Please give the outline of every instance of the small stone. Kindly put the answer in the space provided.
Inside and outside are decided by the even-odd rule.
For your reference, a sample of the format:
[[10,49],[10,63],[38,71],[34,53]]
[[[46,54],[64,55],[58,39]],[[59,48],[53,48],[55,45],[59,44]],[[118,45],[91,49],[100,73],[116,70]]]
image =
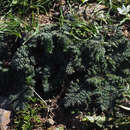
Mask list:
[[50,118],[50,119],[47,120],[47,121],[50,125],[54,125],[55,121],[54,120]]
[[7,126],[10,122],[11,111],[10,111],[3,109],[0,108],[0,130],[7,130],[8,126]]

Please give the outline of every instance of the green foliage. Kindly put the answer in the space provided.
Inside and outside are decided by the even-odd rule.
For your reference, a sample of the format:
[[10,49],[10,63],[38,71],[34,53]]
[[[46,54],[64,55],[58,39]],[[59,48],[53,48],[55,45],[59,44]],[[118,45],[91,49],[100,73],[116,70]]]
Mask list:
[[[10,59],[10,65],[8,73],[6,77],[1,77],[1,79],[7,78],[10,79],[7,84],[7,86],[11,85],[15,86],[15,94],[11,93],[10,92],[9,97],[13,103],[15,109],[26,100],[28,96],[31,96],[31,91],[28,86],[35,87],[36,91],[43,97],[47,99],[58,95],[60,91],[64,88],[63,98],[59,100],[61,100],[65,108],[71,108],[81,110],[88,112],[100,114],[102,112],[107,115],[112,115],[116,116],[117,112],[119,112],[119,105],[121,104],[121,100],[123,100],[127,90],[130,83],[130,59],[130,43],[128,39],[123,36],[119,27],[111,26],[104,26],[96,36],[90,37],[83,39],[75,39],[71,34],[71,27],[67,24],[59,28],[57,25],[49,25],[42,28],[33,36],[31,34],[26,36],[26,43],[20,45],[15,51]],[[0,49],[4,50],[4,47],[0,47]],[[120,117],[124,114],[120,112]],[[4,51],[0,51],[4,55]],[[13,75],[11,79],[9,75]],[[12,85],[11,80],[12,81],[15,81]],[[21,101],[18,97],[22,97]]]
[[87,123],[86,124],[86,126],[89,121],[91,124],[92,125],[95,123],[98,127],[103,128],[104,125],[103,125],[106,120],[107,119],[103,116],[98,116],[95,115],[91,116],[87,116],[83,117],[82,121]]
[[48,9],[52,6],[53,2],[52,0],[5,0],[7,1],[1,0],[0,6],[0,10],[1,14],[0,14],[1,16],[3,12],[5,15],[9,13],[10,12],[18,14],[18,15],[27,16],[27,14],[31,14],[35,12],[45,13]]
[[[117,32],[110,36],[108,41],[101,33],[100,36],[96,38],[96,37],[84,42],[81,54],[82,58],[82,64],[85,66],[84,79],[79,77],[78,78],[79,83],[75,82],[72,87],[69,88],[65,98],[66,103],[67,107],[72,105],[72,103],[76,104],[82,103],[82,101],[91,106],[95,106],[95,110],[97,108],[103,110],[101,111],[106,111],[110,109],[113,109],[118,100],[116,99],[120,99],[123,91],[126,89],[126,84],[128,83],[129,84],[128,76],[120,72],[122,71],[122,70],[127,68],[129,70],[130,63],[129,62],[129,54],[128,52],[129,48],[129,44],[130,44],[128,40],[127,41]],[[106,36],[108,38],[108,34],[105,34]],[[74,98],[73,97],[79,97],[77,98],[72,99]],[[88,96],[83,96],[85,95],[90,95]],[[82,97],[86,97],[86,99],[84,98]],[[77,100],[77,103],[76,102],[75,100]]]
[[8,55],[7,47],[7,43],[4,41],[4,34],[2,33],[0,33],[0,61],[4,59],[7,59]]
[[100,129],[103,128],[103,129],[107,128],[112,129],[122,129],[120,130],[125,129],[129,129],[130,122],[130,118],[126,116],[125,118],[125,116],[120,118],[120,117],[114,119],[111,117],[107,119],[104,115],[98,116],[94,115],[90,116],[90,115],[88,116],[86,115],[82,117],[82,122],[88,127],[86,128],[90,128],[90,127],[95,125],[97,127]]
[[[42,98],[47,99],[59,97],[58,102],[59,107],[63,107],[69,111],[80,112],[86,115],[79,119],[87,126],[100,128],[104,128],[122,129],[130,125],[129,113],[130,91],[130,41],[122,35],[122,28],[114,25],[116,23],[121,25],[129,21],[129,0],[63,0],[64,6],[61,5],[60,0],[1,0],[0,5],[0,83],[0,96],[6,96],[10,101],[8,105],[14,109],[12,110],[19,110],[23,109],[23,111],[19,111],[16,115],[14,125],[15,123],[15,129],[34,129],[38,127],[43,127],[43,123],[41,122],[39,113],[42,115],[41,111],[45,111],[45,106],[41,104],[40,100],[33,97],[28,105],[28,98],[32,96],[34,92],[39,94]],[[42,27],[39,24],[38,17],[40,14],[44,15],[50,10],[51,16],[56,16],[55,20],[59,19],[59,25],[49,25]],[[76,9],[81,7],[81,13],[85,13],[86,16],[78,14]],[[60,10],[61,16],[57,15],[57,10]],[[125,34],[129,30],[125,25]],[[99,5],[103,6],[98,11]],[[75,6],[75,10],[70,8]],[[109,22],[113,26],[108,26]],[[88,6],[88,12],[85,10]]]
[[117,7],[120,7],[118,6],[125,4],[123,5],[128,5],[130,3],[129,0],[110,0],[112,1],[106,0],[98,0],[96,1],[101,2],[107,6],[108,6],[108,5],[113,7],[113,9]]
[[[5,96],[10,99],[8,100],[10,101],[9,104],[14,110],[17,109],[17,110],[20,109],[24,108],[24,102],[27,100],[28,96],[32,95],[32,91],[27,87],[27,83],[25,83],[25,79],[29,76],[30,72],[32,76],[32,74],[29,69],[31,69],[30,67],[26,72],[28,73],[26,73],[21,69],[22,70],[18,69],[23,66],[21,65],[17,70],[16,66],[13,66],[12,63],[14,62],[18,63],[17,62],[17,57],[14,61],[13,58],[13,56],[15,52],[20,45],[22,41],[21,39],[17,39],[16,41],[16,35],[15,37],[12,35],[6,35],[5,33],[1,33],[0,45],[0,94],[1,96]],[[12,58],[12,62],[11,61]]]
[[43,113],[41,112],[45,111],[45,107],[40,100],[34,97],[29,99],[29,104],[26,104],[26,108],[24,110],[20,111],[17,112],[14,117],[13,128],[14,129],[30,130],[37,128],[38,128],[42,127],[43,129],[43,124],[41,120],[40,121],[40,117],[41,117]]
[[91,36],[94,35],[96,35],[98,32],[98,27],[96,27],[95,23],[91,24],[93,23],[87,23],[79,18],[79,17],[71,15],[69,16],[68,14],[67,19],[71,19],[71,21],[67,20],[69,21],[65,20],[64,23],[69,25],[71,28],[71,30],[70,35],[71,35],[78,40],[81,39],[85,39],[86,37],[86,39]]

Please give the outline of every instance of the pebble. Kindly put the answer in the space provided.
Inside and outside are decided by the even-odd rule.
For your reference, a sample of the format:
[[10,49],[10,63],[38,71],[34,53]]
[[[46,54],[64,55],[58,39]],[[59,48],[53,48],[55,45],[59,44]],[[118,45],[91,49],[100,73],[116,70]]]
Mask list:
[[8,129],[8,125],[10,122],[11,111],[7,109],[9,108],[8,104],[9,102],[7,98],[5,97],[0,97],[0,130],[7,130]]
[[7,130],[8,126],[7,126],[10,122],[11,111],[3,109],[0,108],[0,130]]

